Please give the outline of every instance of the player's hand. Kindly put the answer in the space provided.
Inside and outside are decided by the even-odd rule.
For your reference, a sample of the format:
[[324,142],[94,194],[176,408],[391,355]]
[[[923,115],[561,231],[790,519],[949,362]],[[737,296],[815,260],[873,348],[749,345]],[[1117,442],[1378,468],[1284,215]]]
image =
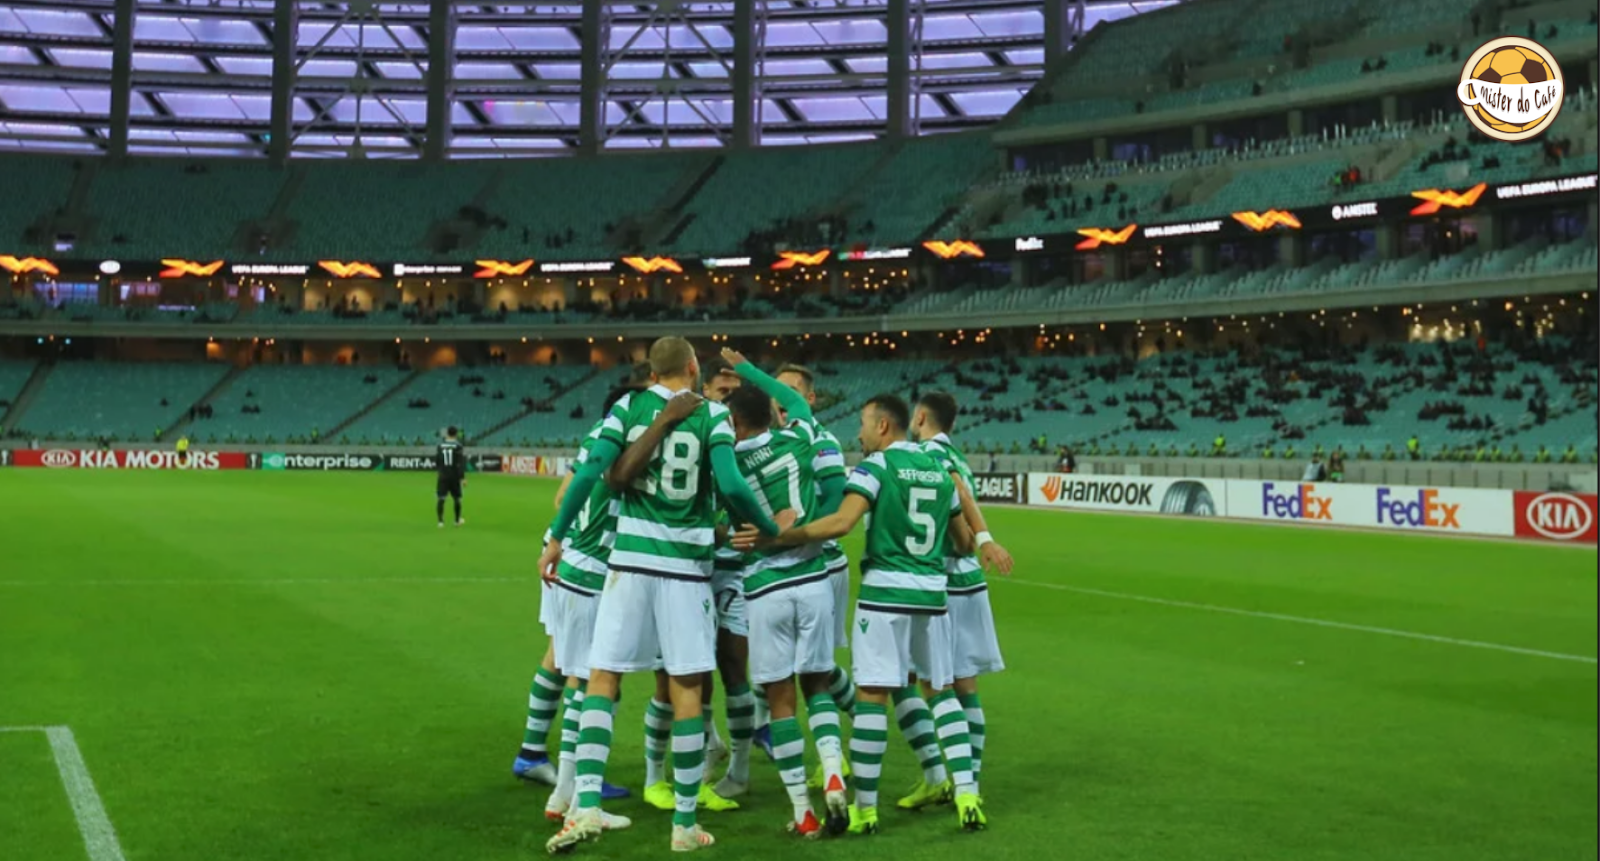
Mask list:
[[985,570],[1005,576],[1010,576],[1014,566],[1014,560],[1010,553],[997,542],[991,541],[979,549],[979,557]]
[[724,347],[721,351],[721,357],[725,360],[732,366],[737,366],[743,364],[747,361],[743,354],[729,347]]
[[558,581],[557,571],[562,554],[562,541],[551,540],[546,545],[539,558],[537,570],[542,581],[549,585],[555,585]]
[[780,534],[792,528],[798,519],[798,513],[792,509],[785,509],[774,513],[773,519],[778,528]]
[[690,416],[700,405],[703,399],[699,394],[687,391],[678,394],[671,398],[664,407],[659,417],[671,425],[680,422]]
[[763,535],[757,526],[750,524],[746,524],[736,531],[732,533],[730,543],[733,549],[743,552],[748,552],[771,543],[770,537]]

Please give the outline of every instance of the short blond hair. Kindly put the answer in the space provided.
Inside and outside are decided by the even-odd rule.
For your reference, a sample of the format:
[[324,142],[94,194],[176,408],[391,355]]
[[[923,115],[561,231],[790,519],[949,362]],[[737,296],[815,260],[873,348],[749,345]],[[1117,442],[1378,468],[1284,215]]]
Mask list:
[[778,368],[775,377],[780,377],[786,374],[794,374],[800,377],[804,385],[804,394],[810,394],[815,389],[815,378],[813,372],[806,366],[794,363],[786,363]]
[[656,377],[673,377],[686,373],[695,359],[695,353],[691,344],[684,338],[673,336],[658,339],[650,349],[648,358],[651,371]]

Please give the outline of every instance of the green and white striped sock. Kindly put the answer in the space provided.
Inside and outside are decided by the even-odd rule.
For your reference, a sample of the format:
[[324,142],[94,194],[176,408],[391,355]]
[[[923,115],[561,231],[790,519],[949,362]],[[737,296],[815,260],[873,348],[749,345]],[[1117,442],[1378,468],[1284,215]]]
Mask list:
[[986,737],[985,717],[978,694],[975,693],[958,697],[959,701],[964,709],[969,729],[969,735],[972,752],[972,764],[975,785],[981,782],[982,762]]
[[830,674],[828,682],[830,695],[841,712],[854,715],[856,703],[856,691],[855,686],[848,672],[842,667],[836,666]]
[[895,703],[897,721],[904,737],[913,750],[924,773],[924,781],[933,786],[941,785],[947,780],[947,774],[941,753],[932,712],[916,688],[908,686],[894,692],[893,699]]
[[576,754],[580,732],[580,714],[585,696],[582,684],[577,688],[566,688],[564,696],[560,748],[555,796],[561,799],[571,799],[575,791],[575,784],[577,760]]
[[888,720],[886,706],[874,703],[862,702],[857,704],[853,722],[853,731],[850,743],[851,762],[856,793],[856,806],[863,809],[876,807],[883,757],[887,747]]
[[575,782],[579,809],[598,809],[601,803],[601,789],[613,738],[613,703],[609,698],[598,696],[585,696],[581,713],[579,734],[575,752],[577,757]]
[[842,785],[843,744],[839,710],[831,697],[825,694],[819,694],[810,698],[807,702],[812,737],[824,770],[824,789],[831,785],[833,777],[838,776]]
[[645,783],[647,787],[666,781],[666,755],[670,742],[673,719],[672,707],[667,703],[652,699],[648,704],[645,716],[645,740],[646,776]]
[[799,823],[804,821],[807,813],[811,811],[807,787],[804,760],[804,740],[797,718],[791,717],[774,720],[771,725],[774,754],[780,777],[787,791],[794,809],[794,822]]
[[752,690],[755,700],[755,709],[753,725],[753,729],[757,730],[770,725],[770,712],[768,702],[764,688],[757,686]]
[[965,714],[953,691],[947,690],[935,696],[931,704],[940,744],[944,752],[957,794],[976,794],[972,763],[972,751],[968,726]]
[[754,693],[748,685],[735,687],[729,686],[725,691],[728,726],[731,744],[727,776],[737,783],[748,783],[756,704]]
[[705,743],[705,724],[702,717],[674,721],[672,725],[673,780],[675,803],[673,822],[675,826],[693,827],[696,823],[698,796],[703,778]]
[[557,708],[562,700],[565,678],[541,667],[537,672],[530,686],[528,713],[522,750],[525,757],[547,756],[547,741]]

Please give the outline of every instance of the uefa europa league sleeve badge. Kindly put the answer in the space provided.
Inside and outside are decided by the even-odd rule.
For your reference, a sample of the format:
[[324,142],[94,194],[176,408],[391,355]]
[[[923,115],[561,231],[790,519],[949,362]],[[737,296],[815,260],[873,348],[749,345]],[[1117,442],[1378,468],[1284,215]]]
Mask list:
[[1558,63],[1543,45],[1526,38],[1506,36],[1493,39],[1480,46],[1467,60],[1462,70],[1456,94],[1469,120],[1478,130],[1491,139],[1512,142],[1529,140],[1544,133],[1559,115],[1564,96],[1564,79]]

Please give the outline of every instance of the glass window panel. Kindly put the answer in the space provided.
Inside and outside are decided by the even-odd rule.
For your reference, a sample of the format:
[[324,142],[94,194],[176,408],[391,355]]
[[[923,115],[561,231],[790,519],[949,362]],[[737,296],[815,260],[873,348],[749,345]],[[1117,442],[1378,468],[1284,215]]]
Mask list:
[[877,73],[885,73],[887,69],[887,56],[875,56],[873,57],[866,57],[850,58],[845,60],[846,65],[852,72],[860,74]]
[[508,80],[521,79],[523,75],[513,66],[506,63],[483,63],[461,62],[456,65],[455,75],[458,80]]
[[478,121],[466,107],[464,104],[458,102],[451,105],[451,121],[452,125],[461,126],[471,126],[478,125]]
[[833,74],[833,68],[827,61],[819,59],[798,59],[796,60],[768,60],[761,64],[761,70],[759,74],[767,76],[821,75]]
[[533,66],[540,78],[551,80],[581,80],[581,69],[578,64],[538,63]]
[[[481,103],[480,107],[493,123],[500,126],[537,125],[576,125],[577,121],[575,117],[570,122],[564,119],[561,113],[551,103],[542,101],[501,99]],[[574,103],[573,108],[575,113],[578,106]]]
[[229,95],[214,93],[184,92],[162,92],[157,95],[168,109],[180,117],[194,119],[238,120],[246,118],[240,106]]
[[609,75],[611,79],[647,80],[662,78],[666,76],[666,66],[660,62],[629,63],[625,62],[619,62],[612,66]]
[[964,113],[970,116],[995,117],[1002,116],[1011,110],[1022,97],[1024,90],[1018,89],[950,93],[949,97]]
[[[37,65],[38,61],[29,48],[13,45],[0,45],[0,63]],[[106,68],[109,68],[110,60],[108,51],[106,57]]]
[[237,94],[230,97],[245,117],[252,120],[269,121],[271,114],[271,97],[267,95],[243,94]]
[[66,12],[28,8],[20,8],[11,10],[19,20],[23,31],[37,34],[104,37],[103,32],[88,16],[77,12]]
[[[676,26],[672,27],[672,45],[677,46],[687,46],[703,50],[707,43],[714,49],[731,49],[735,41],[730,30],[723,26],[705,22],[696,22],[693,32],[688,27]],[[696,36],[694,31],[698,31],[700,37]]]
[[19,33],[27,33],[28,29],[12,9],[6,8],[0,8],[0,32]]
[[0,84],[0,100],[9,110],[21,112],[44,113],[80,113],[78,105],[61,86],[31,84],[23,85],[8,85]]
[[821,20],[812,22],[810,26],[829,45],[885,43],[887,39],[887,30],[882,21],[874,19]]
[[48,53],[56,62],[65,67],[78,68],[89,68],[107,70],[111,69],[113,60],[112,51],[67,49],[58,49],[49,49]]
[[399,62],[379,62],[375,64],[384,77],[399,80],[420,80],[423,76],[423,72],[413,63],[401,61]]
[[815,46],[821,44],[822,40],[808,23],[774,21],[768,23],[766,44],[771,47]]
[[983,53],[950,53],[924,54],[921,58],[921,67],[928,70],[949,69],[992,68],[993,64]]
[[659,146],[659,139],[654,137],[632,136],[616,136],[606,140],[605,149],[651,149]]
[[490,27],[464,26],[458,28],[456,40],[457,50],[504,51],[512,49],[512,44],[499,29]]
[[216,63],[227,73],[233,75],[245,75],[266,77],[271,75],[272,69],[272,62],[270,58],[260,57],[218,56],[214,58]]
[[[340,27],[335,32],[333,22],[303,21],[299,25],[297,36],[297,44],[304,47],[314,46],[321,42],[324,46],[353,47],[355,42],[350,28]],[[326,41],[322,41],[326,35]]]
[[210,44],[226,44],[267,45],[266,39],[252,22],[241,20],[234,20],[208,17],[197,19],[189,18],[181,19],[183,23],[198,41]]
[[1018,49],[1004,52],[1004,56],[1013,64],[1021,65],[1044,64],[1044,49]]
[[500,29],[505,38],[515,47],[519,49],[541,51],[578,50],[581,45],[579,39],[567,28],[549,28],[505,27]]
[[729,72],[720,62],[694,62],[687,64],[691,72],[697,78],[719,79],[728,77]]
[[938,118],[947,116],[948,112],[941,106],[933,96],[927,95],[923,95],[919,97],[918,103],[920,106],[920,116],[924,118]]
[[133,69],[143,71],[186,72],[204,73],[206,69],[199,59],[192,56],[179,54],[134,52],[132,60]]
[[873,112],[864,104],[862,98],[812,98],[791,100],[791,105],[808,120],[819,122],[860,121],[874,119]]
[[620,49],[627,45],[629,49],[648,50],[659,49],[665,45],[664,34],[661,29],[655,27],[647,28],[630,24],[613,24],[610,33],[609,44],[612,49]]
[[1016,11],[978,14],[971,16],[976,26],[986,35],[990,37],[1041,35],[1044,29],[1043,13],[1039,11]]
[[929,40],[978,39],[986,35],[968,15],[930,15],[924,20],[923,39]]
[[159,41],[170,42],[193,42],[193,34],[178,20],[173,18],[142,15],[135,18],[134,37],[137,42]]
[[352,60],[318,59],[309,59],[300,67],[299,74],[306,77],[318,77],[349,78],[357,75],[357,64]]

